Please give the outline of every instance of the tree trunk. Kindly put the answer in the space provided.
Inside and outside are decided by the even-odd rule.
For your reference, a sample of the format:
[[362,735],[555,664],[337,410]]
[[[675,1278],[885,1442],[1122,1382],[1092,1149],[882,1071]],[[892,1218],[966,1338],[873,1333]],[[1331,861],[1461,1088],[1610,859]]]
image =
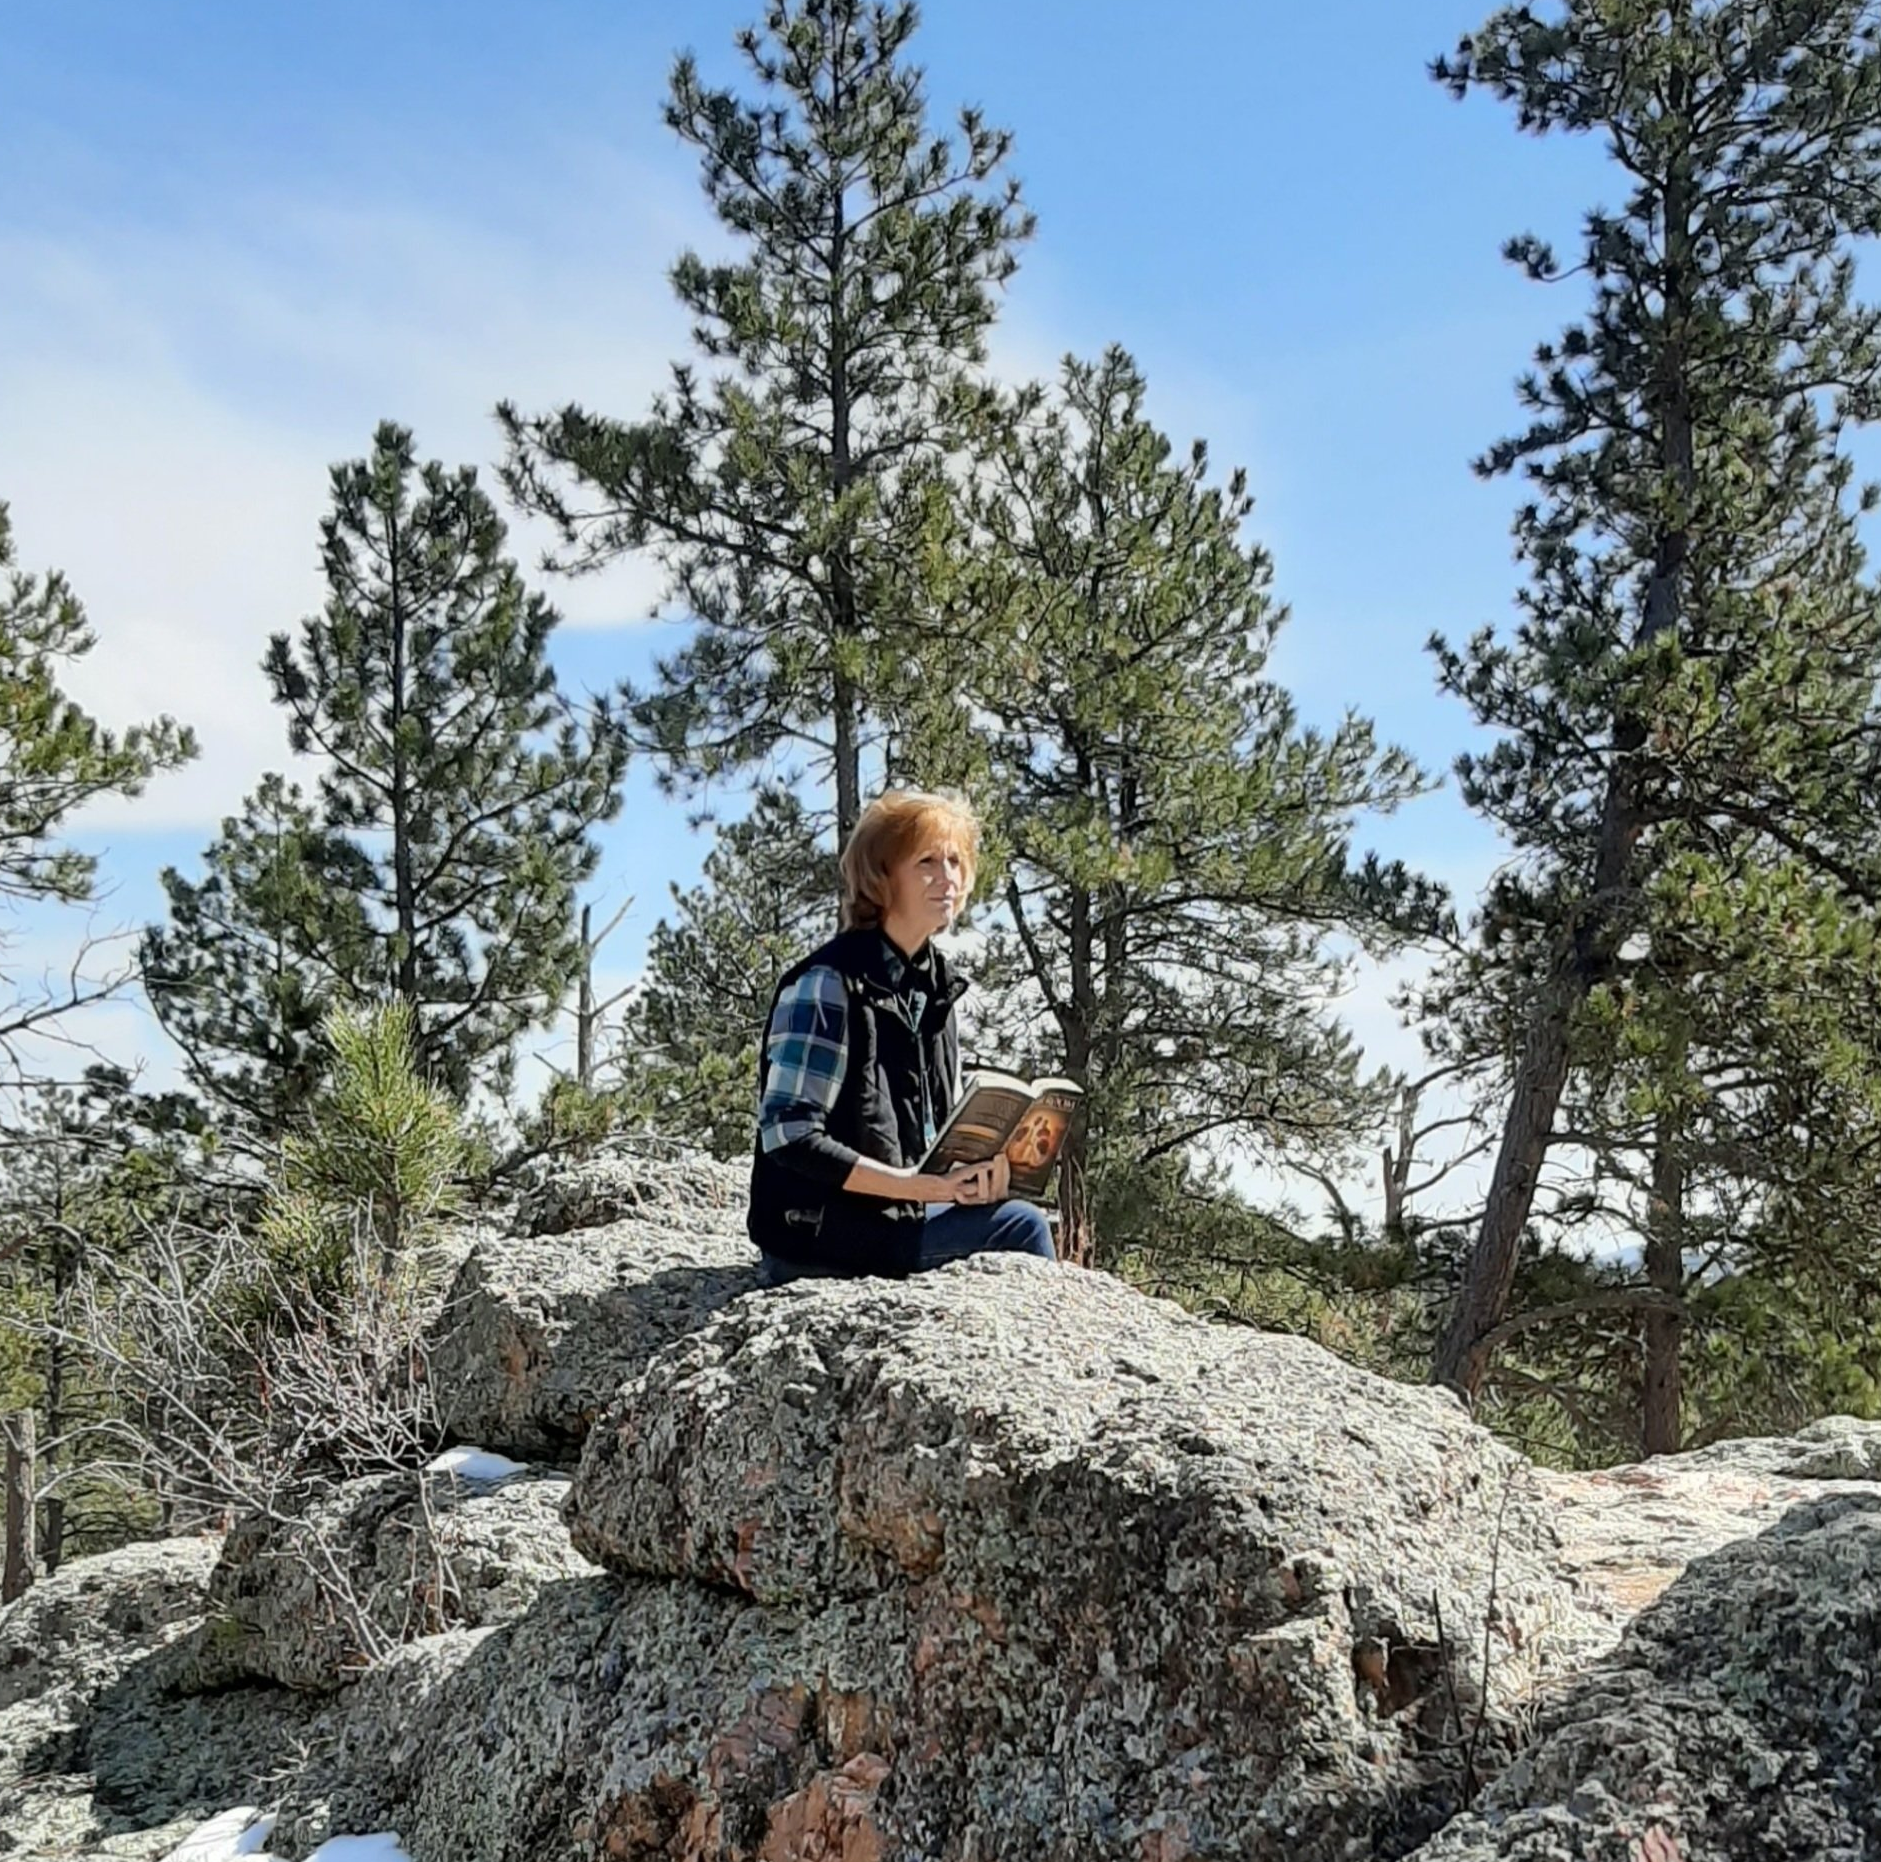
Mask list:
[[1085,1267],[1096,1267],[1096,1242],[1088,1192],[1087,1165],[1087,1140],[1079,1119],[1075,1120],[1060,1157],[1059,1170],[1057,1250],[1060,1259]]
[[581,967],[578,985],[576,1045],[576,1082],[584,1093],[592,1090],[595,1011],[593,985],[594,946],[591,940],[591,907],[584,903],[580,918]]
[[0,1603],[8,1603],[21,1596],[34,1580],[36,1559],[35,1534],[35,1420],[32,1410],[13,1413],[5,1422],[5,1540],[4,1563],[0,1570]]
[[[270,1006],[275,1017],[266,1037],[268,1074],[260,1092],[264,1104],[269,1108],[265,1138],[277,1157],[298,1107],[293,1097],[294,1084],[289,1075],[289,1058],[294,1046],[288,1027],[286,982],[292,964],[286,927],[277,920],[268,943]],[[272,820],[271,870],[278,877],[286,860],[280,814],[276,813]]]
[[[57,1445],[61,1440],[66,1430],[65,1397],[67,1350],[61,1341],[55,1339],[48,1349],[48,1371],[43,1401],[46,1413],[48,1446],[46,1454],[48,1476],[56,1470]],[[45,1501],[45,1527],[41,1549],[47,1574],[57,1572],[61,1558],[65,1528],[65,1500],[56,1492]],[[62,1297],[58,1310],[65,1310]]]
[[[834,662],[831,691],[837,849],[844,847],[860,815],[860,744],[861,702],[852,673],[842,659],[850,643],[862,634],[851,539],[842,534],[839,521],[837,541],[830,560]],[[830,484],[833,501],[839,504],[856,479],[851,442],[852,410],[848,363],[848,329],[845,317],[849,238],[843,187],[831,190],[829,333],[830,435]],[[840,72],[832,55],[832,116],[840,118],[842,102]]]
[[66,1502],[56,1491],[44,1501],[45,1523],[42,1557],[46,1574],[53,1575],[60,1567],[65,1529]]
[[1391,1245],[1402,1247],[1408,1238],[1406,1201],[1410,1175],[1413,1166],[1416,1135],[1415,1121],[1420,1095],[1417,1086],[1406,1084],[1401,1093],[1397,1116],[1396,1145],[1385,1147],[1382,1156],[1382,1183],[1385,1203],[1384,1236]]
[[398,946],[396,985],[398,997],[409,1006],[413,1019],[414,1044],[422,1054],[424,1030],[419,1022],[415,884],[410,819],[410,782],[403,728],[406,709],[406,670],[407,622],[401,608],[396,524],[389,524],[388,547],[393,608],[391,686],[389,697],[391,750],[390,803],[395,918]]
[[[1074,887],[1069,898],[1069,1001],[1059,1018],[1068,1076],[1089,1092],[1097,1028],[1097,1003],[1093,922],[1090,894],[1082,887]],[[1098,1242],[1092,1219],[1088,1191],[1088,1100],[1073,1125],[1060,1164],[1060,1258],[1088,1267],[1096,1267]]]
[[[1649,1286],[1678,1302],[1684,1291],[1683,1231],[1685,1171],[1676,1119],[1663,1113],[1656,1124],[1644,1265]],[[1681,1354],[1683,1311],[1678,1305],[1648,1307],[1644,1320],[1644,1375],[1641,1452],[1646,1456],[1679,1452],[1681,1436]]]
[[[1523,1236],[1569,1066],[1569,1033],[1574,1015],[1592,988],[1609,973],[1619,941],[1617,919],[1644,821],[1639,792],[1639,757],[1647,742],[1646,721],[1634,711],[1617,715],[1598,837],[1593,890],[1579,909],[1546,979],[1521,1053],[1489,1195],[1455,1311],[1437,1350],[1432,1378],[1474,1401],[1490,1357],[1481,1340],[1504,1318]],[[1675,165],[1666,187],[1666,333],[1655,403],[1661,426],[1661,464],[1688,503],[1694,481],[1694,435],[1683,339],[1690,292],[1690,189],[1687,177]],[[1683,565],[1690,547],[1689,529],[1681,527],[1660,532],[1635,644],[1645,646],[1680,623]]]
[[838,849],[846,843],[860,815],[860,707],[853,683],[839,671],[834,680],[833,717]]
[[1478,1239],[1467,1263],[1457,1305],[1438,1348],[1432,1379],[1473,1400],[1487,1367],[1488,1353],[1479,1342],[1504,1318],[1519,1258],[1521,1241],[1567,1073],[1569,1021],[1581,995],[1571,972],[1553,977],[1529,1031],[1518,1068]]
[[[68,1427],[67,1385],[72,1351],[63,1339],[55,1336],[48,1344],[45,1386],[41,1402],[46,1426],[45,1476],[55,1473]],[[54,1310],[63,1315],[79,1275],[80,1261],[77,1245],[67,1237],[56,1241],[52,1250]],[[61,1558],[65,1531],[65,1501],[56,1491],[45,1502],[44,1530],[38,1541],[47,1574],[57,1571]],[[68,1211],[62,1173],[55,1208],[61,1222],[67,1221]]]

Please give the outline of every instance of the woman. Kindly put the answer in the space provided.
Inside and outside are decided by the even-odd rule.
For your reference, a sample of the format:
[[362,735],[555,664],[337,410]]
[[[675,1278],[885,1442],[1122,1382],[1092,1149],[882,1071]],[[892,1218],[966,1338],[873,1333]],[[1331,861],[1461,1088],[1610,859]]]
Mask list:
[[1005,1158],[931,1177],[918,1168],[959,1091],[959,1038],[953,1010],[965,988],[931,940],[950,927],[973,887],[980,830],[969,809],[948,797],[892,791],[866,808],[842,853],[842,930],[785,974],[773,1002],[760,1055],[759,1118],[747,1225],[773,1283],[803,1274],[903,1276],[989,1249],[1055,1258],[1048,1227],[1037,1207],[1007,1199],[1009,1168]]

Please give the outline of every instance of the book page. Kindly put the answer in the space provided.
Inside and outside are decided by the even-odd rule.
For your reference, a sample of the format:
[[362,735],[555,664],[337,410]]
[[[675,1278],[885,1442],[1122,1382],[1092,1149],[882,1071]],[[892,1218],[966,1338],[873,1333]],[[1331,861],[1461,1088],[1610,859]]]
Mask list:
[[1020,1082],[976,1076],[924,1161],[923,1169],[932,1174],[942,1174],[958,1165],[984,1162],[996,1156],[1031,1104],[1030,1091]]

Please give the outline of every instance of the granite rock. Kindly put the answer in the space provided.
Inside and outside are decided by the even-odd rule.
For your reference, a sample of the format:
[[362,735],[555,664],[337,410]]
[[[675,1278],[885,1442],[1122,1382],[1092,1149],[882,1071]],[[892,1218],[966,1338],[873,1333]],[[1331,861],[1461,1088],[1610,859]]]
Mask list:
[[1535,1740],[1478,1804],[1416,1852],[1417,1862],[1855,1862],[1881,1854],[1881,1492],[1871,1489],[1801,1502],[1761,1533],[1699,1558],[1640,1615],[1610,1658],[1543,1701]]
[[1342,1857],[1404,1842],[1454,1807],[1448,1737],[1458,1708],[1482,1702],[1485,1646],[1491,1711],[1612,1642],[1618,1624],[1558,1571],[1554,1530],[1527,1465],[1469,1422],[1449,1395],[1372,1378],[1305,1341],[1209,1325],[1100,1276],[1021,1259],[986,1259],[907,1282],[805,1283],[729,1304],[649,1363],[590,1437],[567,1506],[576,1545],[611,1575],[547,1587],[527,1615],[491,1634],[424,1707],[431,1764],[384,1808],[418,1856],[530,1862],[539,1857],[1152,1857]]
[[651,1161],[613,1160],[559,1171],[524,1199],[523,1233],[481,1237],[458,1271],[428,1345],[429,1366],[447,1436],[525,1459],[572,1465],[594,1420],[658,1350],[695,1329],[716,1309],[759,1285],[759,1255],[744,1233],[742,1186],[733,1198],[725,1166],[702,1159],[684,1169]]
[[11,1862],[90,1855],[142,1862],[165,1855],[202,1819],[227,1806],[229,1792],[272,1793],[299,1763],[315,1718],[305,1703],[274,1688],[237,1688],[203,1698],[192,1693],[190,1680],[219,1543],[213,1536],[140,1543],[70,1562],[0,1611],[0,1854]]
[[239,1521],[228,1535],[210,1583],[198,1686],[245,1675],[305,1690],[331,1690],[357,1678],[386,1648],[453,1628],[491,1626],[523,1613],[543,1583],[591,1568],[573,1549],[560,1516],[567,1476],[527,1470],[491,1484],[447,1473],[368,1475],[337,1485],[292,1518],[255,1517]]
[[[0,1614],[0,1856],[160,1858],[191,1824],[241,1801],[281,1810],[271,1848],[292,1857],[335,1835],[393,1828],[414,1862],[1049,1862],[1226,1858],[1705,1862],[1881,1856],[1873,1783],[1881,1762],[1881,1427],[1836,1417],[1788,1439],[1729,1443],[1593,1475],[1540,1471],[1475,1427],[1447,1394],[1376,1379],[1302,1340],[1206,1323],[1101,1276],[1030,1260],[983,1259],[909,1281],[808,1282],[760,1291],[737,1169],[625,1154],[533,1185],[507,1232],[471,1236],[432,1340],[431,1366],[456,1438],[564,1469],[443,1497],[411,1475],[346,1483],[294,1524],[80,1560]],[[374,1601],[382,1658],[368,1668],[320,1616],[295,1549],[319,1545]],[[457,1586],[425,1589],[448,1548]]]

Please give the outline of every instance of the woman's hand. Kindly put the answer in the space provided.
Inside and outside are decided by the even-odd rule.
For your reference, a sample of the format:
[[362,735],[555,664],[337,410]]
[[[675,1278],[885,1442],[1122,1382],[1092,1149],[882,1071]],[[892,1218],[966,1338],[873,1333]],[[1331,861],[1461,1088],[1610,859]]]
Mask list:
[[945,1200],[964,1205],[986,1205],[1004,1201],[1009,1193],[1010,1177],[1010,1162],[1003,1152],[988,1162],[958,1166],[941,1180],[948,1192]]
[[886,1199],[984,1206],[1002,1201],[1009,1195],[1010,1163],[1003,1153],[988,1162],[959,1166],[944,1175],[928,1175],[905,1166],[890,1166],[859,1158],[842,1186],[849,1191]]

